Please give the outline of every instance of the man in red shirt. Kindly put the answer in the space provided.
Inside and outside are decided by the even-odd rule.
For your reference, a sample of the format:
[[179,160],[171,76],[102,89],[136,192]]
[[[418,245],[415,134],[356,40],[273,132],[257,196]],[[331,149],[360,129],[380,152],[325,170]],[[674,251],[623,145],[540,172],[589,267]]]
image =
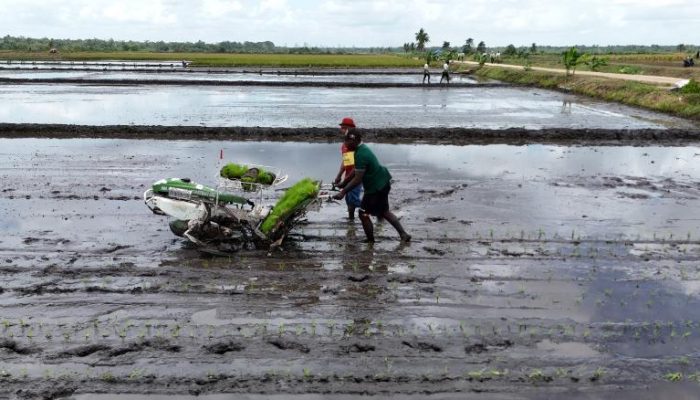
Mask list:
[[[354,154],[354,150],[349,150],[345,143],[344,139],[342,144],[341,147],[341,151],[342,159],[338,173],[334,181],[334,185],[336,186],[353,174],[355,165]],[[360,207],[362,194],[362,187],[360,185],[347,193],[345,198],[348,209],[348,220],[354,220],[355,213],[355,209]],[[352,118],[346,117],[340,122],[340,131],[344,138],[348,133],[349,131],[353,131],[356,127]]]

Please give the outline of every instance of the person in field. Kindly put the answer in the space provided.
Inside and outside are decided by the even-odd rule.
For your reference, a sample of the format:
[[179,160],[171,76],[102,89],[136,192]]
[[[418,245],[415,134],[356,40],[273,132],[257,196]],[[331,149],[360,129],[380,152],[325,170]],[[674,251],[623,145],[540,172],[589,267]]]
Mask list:
[[356,128],[345,135],[345,144],[349,151],[353,151],[355,158],[355,168],[353,174],[342,181],[339,185],[341,191],[333,197],[339,201],[361,184],[364,189],[364,194],[361,201],[359,215],[368,243],[375,243],[374,228],[370,216],[380,217],[386,220],[395,228],[403,242],[409,242],[412,238],[404,229],[397,217],[390,210],[388,197],[391,189],[391,175],[386,167],[380,164],[377,158],[367,145],[362,143],[361,134]]
[[[340,122],[340,132],[343,136],[343,143],[341,146],[341,161],[340,168],[334,180],[334,185],[338,186],[342,182],[344,178],[347,179],[354,173],[355,162],[354,151],[349,150],[345,143],[345,137],[350,131],[354,131],[356,127],[352,118],[346,117]],[[348,211],[348,219],[352,221],[355,216],[355,210],[361,206],[362,186],[358,185],[350,191],[348,191],[345,198]]]

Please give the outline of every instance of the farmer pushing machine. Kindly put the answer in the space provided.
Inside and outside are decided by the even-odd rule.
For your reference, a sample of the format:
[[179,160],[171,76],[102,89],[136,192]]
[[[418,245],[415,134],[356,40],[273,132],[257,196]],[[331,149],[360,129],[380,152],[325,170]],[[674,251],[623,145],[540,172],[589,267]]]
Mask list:
[[271,250],[280,246],[293,227],[311,210],[318,210],[324,201],[347,199],[349,218],[353,220],[355,209],[359,208],[359,216],[368,241],[374,243],[374,231],[370,216],[385,219],[396,229],[402,242],[409,242],[412,238],[403,228],[399,220],[389,209],[388,197],[391,186],[391,176],[386,168],[380,164],[374,154],[361,141],[361,133],[357,131],[351,118],[344,118],[340,125],[343,136],[343,163],[331,189],[322,190],[320,181],[305,178],[286,189],[281,197],[275,198],[276,188],[288,180],[288,176],[279,169],[261,165],[228,163],[220,169],[218,186],[209,187],[184,178],[173,178],[157,181],[144,194],[144,202],[153,213],[173,217],[169,224],[171,231],[176,235],[185,238],[205,252],[215,254],[225,254],[248,248],[267,248]]

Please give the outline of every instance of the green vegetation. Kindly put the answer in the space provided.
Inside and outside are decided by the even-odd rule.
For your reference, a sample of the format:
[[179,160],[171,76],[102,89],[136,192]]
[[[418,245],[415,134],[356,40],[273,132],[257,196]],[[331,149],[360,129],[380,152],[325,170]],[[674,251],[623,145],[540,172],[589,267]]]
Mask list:
[[165,53],[143,52],[84,52],[62,53],[57,56],[42,52],[0,52],[0,60],[37,60],[86,61],[113,60],[136,61],[169,61],[186,60],[190,61],[192,66],[235,67],[255,66],[262,67],[340,67],[351,68],[374,67],[379,68],[420,67],[423,60],[392,54],[234,54],[212,53]]
[[258,167],[249,168],[248,166],[230,163],[221,168],[220,176],[229,179],[239,179],[242,183],[243,189],[247,191],[254,191],[257,187],[254,183],[265,185],[270,185],[275,181],[276,175],[262,168]]
[[572,47],[565,52],[564,51],[562,59],[564,66],[566,70],[566,74],[569,75],[569,74],[574,75],[577,66],[582,63],[583,54],[579,53],[576,47]]
[[415,37],[417,44],[417,50],[422,52],[425,48],[425,44],[429,42],[430,40],[429,36],[422,27],[415,35]]
[[222,167],[220,172],[220,176],[225,178],[232,179],[239,179],[248,171],[248,167],[244,165],[241,165],[233,163],[229,163]]
[[566,76],[547,72],[505,69],[496,67],[483,67],[474,72],[479,76],[518,84],[566,91],[609,101],[613,101],[629,105],[642,107],[652,110],[689,118],[700,119],[700,93],[693,93],[695,83],[687,90],[692,92],[673,91],[650,84],[603,78],[580,76]]
[[305,178],[289,188],[275,205],[272,211],[263,222],[261,226],[261,231],[266,234],[276,227],[278,223],[293,213],[296,207],[315,196],[319,190],[319,186],[318,182]]

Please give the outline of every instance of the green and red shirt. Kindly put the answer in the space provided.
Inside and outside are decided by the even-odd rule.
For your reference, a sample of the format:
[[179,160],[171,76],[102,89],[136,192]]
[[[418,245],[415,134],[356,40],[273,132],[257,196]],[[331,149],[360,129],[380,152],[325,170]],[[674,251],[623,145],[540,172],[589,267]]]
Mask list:
[[355,151],[354,156],[356,169],[365,171],[362,182],[366,194],[370,194],[378,192],[391,182],[391,176],[387,168],[381,165],[372,151],[364,144],[360,144]]

